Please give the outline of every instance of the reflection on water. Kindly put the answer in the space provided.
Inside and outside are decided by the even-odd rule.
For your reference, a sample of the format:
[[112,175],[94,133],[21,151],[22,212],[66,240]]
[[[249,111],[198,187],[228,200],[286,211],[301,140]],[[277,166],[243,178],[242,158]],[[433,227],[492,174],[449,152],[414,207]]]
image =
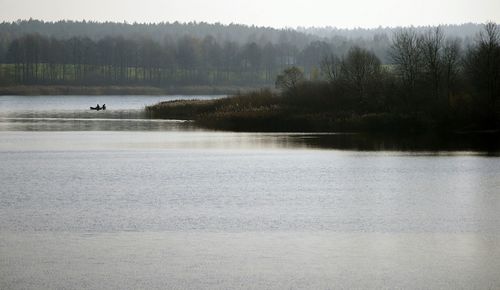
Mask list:
[[500,134],[494,134],[486,133],[484,134],[460,134],[444,136],[433,135],[409,136],[398,136],[365,134],[325,134],[317,136],[313,135],[300,136],[301,142],[313,148],[326,148],[346,150],[371,151],[426,151],[430,152],[437,151],[470,151],[483,152],[494,156],[500,152]]
[[242,133],[199,130],[190,122],[170,120],[151,120],[142,115],[141,106],[158,99],[106,97],[107,112],[92,112],[80,108],[88,106],[86,97],[70,97],[65,105],[58,105],[59,97],[0,97],[0,289],[67,289],[71,288],[128,289],[236,289],[343,288],[500,289],[500,158],[494,157],[498,149],[498,138],[492,135],[461,136],[450,138],[394,138],[358,134]]
[[[163,101],[182,99],[206,99],[219,98],[224,96],[0,96],[0,131],[172,131],[191,130],[195,129],[190,123],[173,120],[152,120],[145,114],[144,107]],[[108,110],[102,111],[93,111],[88,108],[98,103],[101,105],[106,104]]]
[[[50,132],[65,131],[123,131],[146,132],[185,132],[197,132],[197,140],[190,143],[192,147],[206,147],[221,146],[225,148],[235,148],[239,147],[248,148],[256,144],[273,148],[306,148],[375,151],[422,151],[426,152],[445,151],[468,151],[481,152],[494,156],[500,152],[500,134],[468,134],[444,136],[440,135],[410,136],[399,136],[356,134],[307,134],[271,133],[267,134],[251,133],[225,133],[202,130],[189,121],[149,119],[144,110],[144,106],[167,100],[180,99],[205,99],[216,98],[221,96],[50,96],[24,97],[0,96],[0,131],[46,131]],[[98,103],[107,104],[108,110],[99,112],[89,110],[88,106],[94,106]],[[183,134],[169,135],[166,147],[176,146],[176,139]],[[151,139],[144,139],[144,144],[148,143]]]
[[[106,115],[111,112],[118,112],[139,110],[147,106],[163,101],[173,100],[206,99],[220,98],[224,96],[0,96],[0,115],[17,114],[41,114],[49,117],[53,113],[57,115],[62,113],[73,114],[84,114],[89,117]],[[97,104],[106,104],[108,110],[104,111],[90,111],[88,108]]]
[[[388,138],[376,137],[367,137],[361,134],[320,134],[298,133],[245,133],[210,131],[201,130],[190,122],[170,120],[159,120],[155,121],[145,120],[130,120],[82,121],[78,122],[74,121],[63,122],[59,120],[52,122],[39,122],[31,127],[24,123],[20,125],[21,131],[9,131],[1,132],[0,150],[9,150],[13,148],[21,150],[112,150],[117,148],[126,149],[154,150],[161,149],[252,149],[259,150],[278,149],[343,150],[350,151],[399,152],[407,154],[430,155],[470,155],[499,156],[498,140],[488,141],[483,140],[478,143],[426,143],[422,141],[409,144],[397,139],[392,142]],[[12,123],[8,125],[12,129],[18,123]],[[58,131],[53,131],[54,126],[58,127]]]
[[50,131],[54,132],[59,131],[169,131],[192,130],[196,129],[191,122],[179,120],[163,120],[139,119],[138,114],[134,114],[132,119],[122,118],[88,118],[43,117],[34,117],[0,118],[0,131]]

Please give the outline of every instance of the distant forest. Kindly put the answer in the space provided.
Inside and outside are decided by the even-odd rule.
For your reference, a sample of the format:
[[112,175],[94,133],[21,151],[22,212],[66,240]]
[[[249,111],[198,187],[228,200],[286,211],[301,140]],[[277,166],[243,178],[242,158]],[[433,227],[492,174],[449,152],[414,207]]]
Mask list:
[[[395,61],[390,54],[393,37],[401,28],[353,29],[315,28],[280,29],[232,24],[228,25],[201,23],[157,23],[153,24],[81,22],[69,21],[47,22],[31,20],[0,24],[0,85],[6,86],[19,85],[148,85],[162,87],[199,85],[247,85],[258,86],[273,85],[278,74],[288,67],[294,66],[300,68],[306,77],[311,80],[325,78],[322,67],[325,59],[347,55],[354,46],[371,52],[385,65],[390,68]],[[463,50],[472,45],[483,26],[475,24],[441,26],[442,33]],[[419,34],[428,31],[431,27],[415,27],[414,31]]]
[[153,117],[196,120],[202,126],[218,129],[241,131],[358,132],[417,134],[425,133],[436,134],[462,133],[498,134],[500,130],[500,28],[497,24],[490,22],[484,25],[471,44],[464,46],[463,39],[446,36],[443,27],[428,28],[422,31],[412,28],[399,29],[392,36],[387,52],[390,57],[390,63],[385,63],[371,50],[357,46],[351,47],[346,54],[340,55],[331,54],[321,60],[321,77],[315,80],[305,75],[303,67],[295,66],[287,68],[277,76],[275,84],[279,91],[264,89],[218,100],[165,102],[147,108]]

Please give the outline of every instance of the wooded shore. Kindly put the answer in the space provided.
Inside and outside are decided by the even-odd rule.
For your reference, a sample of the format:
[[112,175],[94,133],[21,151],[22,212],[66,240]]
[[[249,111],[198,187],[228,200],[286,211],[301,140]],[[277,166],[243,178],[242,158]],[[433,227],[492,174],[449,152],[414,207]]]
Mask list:
[[59,85],[15,85],[11,86],[0,86],[0,95],[88,95],[219,95],[234,94],[255,89],[255,87],[223,86],[181,86],[165,87],[143,86],[81,86]]

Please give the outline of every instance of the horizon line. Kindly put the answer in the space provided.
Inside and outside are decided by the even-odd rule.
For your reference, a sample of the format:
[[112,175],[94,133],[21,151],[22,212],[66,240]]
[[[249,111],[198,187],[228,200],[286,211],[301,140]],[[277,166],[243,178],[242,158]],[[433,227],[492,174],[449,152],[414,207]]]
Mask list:
[[88,23],[107,24],[138,25],[150,25],[173,24],[189,25],[190,24],[201,24],[214,25],[229,26],[233,25],[268,29],[283,30],[292,30],[299,31],[302,29],[320,29],[343,30],[368,30],[387,29],[410,28],[424,28],[444,26],[482,25],[491,22],[498,24],[494,21],[476,22],[446,23],[421,25],[414,25],[384,26],[380,25],[376,27],[364,27],[360,26],[348,27],[340,27],[331,25],[317,26],[291,26],[277,27],[253,24],[237,23],[235,22],[225,23],[217,21],[215,22],[191,20],[189,21],[161,21],[143,22],[123,20],[124,21],[106,20],[72,19],[46,20],[29,17],[29,19],[6,20],[2,20],[0,24],[16,24],[22,22],[36,21],[44,23],[54,24],[64,22]]

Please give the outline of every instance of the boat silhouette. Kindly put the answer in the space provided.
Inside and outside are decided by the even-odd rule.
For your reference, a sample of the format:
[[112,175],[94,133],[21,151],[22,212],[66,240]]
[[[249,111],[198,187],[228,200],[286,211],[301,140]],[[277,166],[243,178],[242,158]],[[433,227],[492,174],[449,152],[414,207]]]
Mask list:
[[96,107],[90,107],[90,110],[96,110],[98,111],[102,110],[106,110],[106,105],[104,104],[101,108],[98,104]]

